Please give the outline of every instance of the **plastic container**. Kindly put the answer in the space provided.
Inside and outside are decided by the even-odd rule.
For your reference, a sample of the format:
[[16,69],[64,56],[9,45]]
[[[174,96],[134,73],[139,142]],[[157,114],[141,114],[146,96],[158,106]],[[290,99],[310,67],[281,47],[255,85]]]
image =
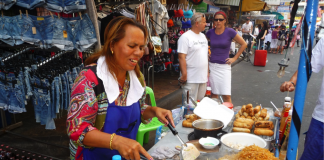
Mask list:
[[219,143],[219,140],[215,138],[211,137],[206,137],[208,138],[201,138],[200,137],[199,142],[201,146],[202,144],[203,148],[208,149],[212,149],[216,147]]
[[205,97],[207,97],[211,98],[211,87],[207,87],[205,95]]
[[223,105],[224,105],[230,109],[233,110],[233,104],[229,102],[224,102]]
[[287,119],[286,120],[285,125],[284,129],[285,128],[282,138],[280,141],[282,146],[284,141],[285,141],[286,137],[288,137],[290,129],[291,120],[292,114],[292,110],[293,109],[289,110],[289,115]]
[[282,139],[285,128],[285,124],[287,119],[289,115],[289,111],[291,108],[291,103],[289,102],[285,102],[284,105],[283,114],[281,118],[279,132],[279,140],[281,140]]

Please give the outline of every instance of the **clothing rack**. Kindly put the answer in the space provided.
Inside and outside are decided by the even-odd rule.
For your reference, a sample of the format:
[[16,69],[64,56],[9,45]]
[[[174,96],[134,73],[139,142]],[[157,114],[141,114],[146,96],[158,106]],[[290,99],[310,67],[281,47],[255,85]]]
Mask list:
[[60,51],[59,53],[54,55],[54,56],[47,59],[42,62],[41,61],[38,65],[37,63],[37,67],[39,67],[53,60],[54,59],[55,59],[60,56],[68,52],[64,51]]
[[[16,122],[16,119],[15,114],[13,114],[14,124],[8,125],[6,120],[7,118],[4,110],[2,109],[0,109],[1,120],[2,122],[2,127],[0,130],[0,136],[6,134],[10,134],[21,137],[25,139],[31,140],[40,143],[57,147],[63,148],[66,149],[70,149],[67,147],[49,143],[39,140],[29,137],[19,134],[10,131],[23,125],[22,121],[18,122]],[[37,65],[39,67],[66,53],[68,52],[66,51],[60,51],[52,57],[45,60]],[[8,57],[1,61],[5,61],[10,59],[31,49],[34,49],[30,47],[27,47]],[[50,157],[52,156],[48,156],[46,157]],[[58,159],[56,158],[52,157],[55,159]]]
[[24,48],[21,50],[3,59],[2,58],[2,62],[4,62],[16,56],[26,52],[32,49],[33,48],[27,47],[25,48]]

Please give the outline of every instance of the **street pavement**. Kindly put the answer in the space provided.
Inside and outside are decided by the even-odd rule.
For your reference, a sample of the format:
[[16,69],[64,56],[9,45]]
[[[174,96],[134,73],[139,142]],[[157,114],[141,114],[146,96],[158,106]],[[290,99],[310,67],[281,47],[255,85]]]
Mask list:
[[[284,57],[284,55],[269,53],[267,57],[268,61],[265,67],[254,66],[250,63],[245,61],[241,61],[241,62],[232,67],[232,99],[234,106],[241,106],[250,103],[254,106],[262,104],[262,107],[268,107],[273,108],[270,102],[271,101],[278,107],[283,107],[284,102],[284,98],[287,96],[287,92],[284,93],[280,92],[279,87],[284,81],[288,81],[297,69],[298,67],[300,51],[300,47],[295,47],[292,56],[290,53],[291,50],[289,48],[287,56],[289,56],[290,60],[289,66],[285,69],[286,73],[282,78],[278,78],[277,75],[279,68],[278,62]],[[322,82],[323,72],[317,74],[313,73],[310,80],[308,84],[304,110],[302,121],[301,133],[299,142],[298,151],[298,157],[300,157],[303,151],[304,147],[304,141],[305,135],[303,135],[308,129],[310,122],[312,118],[312,114],[315,107],[316,102],[318,98],[319,90]],[[294,99],[295,92],[292,92],[288,95]],[[251,55],[251,61],[254,62],[253,56],[255,55]]]

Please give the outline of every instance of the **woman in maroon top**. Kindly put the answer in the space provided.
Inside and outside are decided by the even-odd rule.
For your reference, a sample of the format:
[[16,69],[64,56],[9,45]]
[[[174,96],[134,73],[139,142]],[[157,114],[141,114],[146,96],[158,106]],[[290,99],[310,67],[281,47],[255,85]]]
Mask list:
[[277,36],[278,30],[278,26],[275,26],[275,28],[272,32],[272,37],[271,44],[270,48],[271,47],[270,53],[271,53],[273,49],[274,51],[275,52],[272,52],[276,54],[277,52],[276,51],[278,40],[278,34]]

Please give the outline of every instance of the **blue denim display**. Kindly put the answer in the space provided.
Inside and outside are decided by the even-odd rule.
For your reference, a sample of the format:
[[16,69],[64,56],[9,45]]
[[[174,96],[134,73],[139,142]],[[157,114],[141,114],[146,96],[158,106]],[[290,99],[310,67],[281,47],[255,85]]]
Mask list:
[[54,95],[55,93],[53,101],[55,101],[55,113],[59,113],[59,111],[61,104],[61,95],[60,78],[59,76],[58,76],[54,78],[54,86],[55,90]]
[[[9,99],[9,105],[8,109],[10,113],[21,113],[26,112],[25,103],[25,95],[23,82],[24,80],[23,73],[21,70],[16,79],[16,84],[14,84],[14,86],[13,90],[10,90],[9,93],[10,98]],[[10,73],[9,72],[8,77],[14,77],[16,76],[12,73]]]
[[[45,49],[51,48],[52,47],[53,31],[54,25],[57,18],[56,16],[48,16],[40,17],[29,15],[27,19],[25,20],[27,25],[32,24],[36,27],[36,33],[39,32],[40,36],[41,43],[39,44],[40,48]],[[29,35],[28,33],[26,36]]]
[[16,2],[15,0],[0,0],[0,2],[2,2],[0,6],[1,11],[2,9],[7,10],[11,8]]
[[59,82],[60,96],[60,103],[59,101],[60,105],[60,109],[63,110],[64,100],[63,88],[62,81],[62,74],[61,74],[57,77],[59,78]]
[[53,34],[52,45],[57,47],[58,48],[62,50],[73,50],[74,48],[73,42],[71,38],[70,39],[68,34],[67,36],[67,31],[68,29],[67,25],[67,21],[61,18],[60,19],[56,19],[55,26],[54,24]]
[[46,3],[45,8],[51,11],[58,12],[63,12],[67,14],[81,11],[86,9],[86,5],[85,0],[47,0]]
[[53,118],[51,116],[51,106],[50,101],[51,103],[50,95],[50,91],[48,90],[34,88],[33,94],[34,96],[33,101],[35,110],[36,122],[40,122],[42,126],[43,125],[46,125],[45,129],[54,129],[56,128],[55,125]]
[[[71,74],[72,78],[73,83],[74,82],[78,75],[77,67],[74,67],[72,70],[72,76]],[[71,87],[72,89],[72,86]]]
[[32,93],[32,89],[30,79],[31,79],[30,75],[31,69],[28,67],[24,67],[25,71],[24,72],[26,88],[26,98],[28,101],[33,94]]
[[67,77],[66,71],[65,73],[61,75],[62,82],[63,96],[63,106],[62,106],[66,111],[69,105],[69,90],[68,92],[69,88],[68,81],[66,77]]
[[82,10],[86,10],[86,5],[85,0],[64,0],[64,7],[63,12],[67,14],[81,11]]
[[[1,72],[0,73],[0,80],[1,78],[0,85],[0,108],[6,110],[9,108],[9,101],[10,103],[9,99],[10,97],[9,93],[12,89],[13,91],[12,83],[7,83],[10,81],[16,80],[15,79],[14,75],[13,77],[11,76],[7,76],[5,73]],[[6,83],[2,81],[7,81]]]
[[45,4],[45,0],[17,0],[16,5],[17,5],[24,8],[32,10],[37,7],[43,6]]
[[56,118],[56,102],[55,97],[56,99],[55,94],[55,80],[53,80],[51,84],[51,108],[49,110],[49,114],[51,118]]
[[39,43],[41,39],[42,38],[40,33],[36,27],[36,29],[36,33],[33,33],[32,28],[37,26],[34,25],[34,24],[31,18],[30,19],[30,15],[28,16],[29,18],[24,14],[20,15],[18,15],[14,17],[10,18],[12,19],[12,23],[16,25],[12,25],[13,31],[13,39],[16,41],[20,41],[35,45],[39,44]]
[[88,48],[96,42],[97,42],[97,40],[95,32],[94,27],[88,15],[87,14],[83,14],[82,16],[82,20],[81,21],[80,17],[67,18],[63,18],[67,20],[67,25],[68,31],[67,29],[68,36],[68,40],[73,42],[75,48],[82,52]]
[[12,36],[12,35],[14,31],[12,27],[12,19],[13,18],[4,16],[2,17],[1,15],[0,20],[0,40],[9,45],[14,46],[15,42]]

